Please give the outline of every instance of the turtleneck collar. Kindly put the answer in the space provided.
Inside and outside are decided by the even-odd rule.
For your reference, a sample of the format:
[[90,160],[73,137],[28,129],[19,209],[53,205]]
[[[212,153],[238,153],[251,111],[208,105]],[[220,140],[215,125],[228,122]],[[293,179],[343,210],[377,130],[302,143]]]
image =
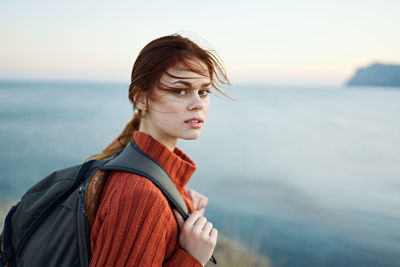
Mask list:
[[184,187],[188,182],[193,173],[196,169],[195,163],[182,151],[176,147],[173,152],[171,151],[165,146],[148,134],[140,131],[135,131],[133,135],[134,141],[139,148],[141,150],[150,157],[161,165],[171,178],[176,187]]

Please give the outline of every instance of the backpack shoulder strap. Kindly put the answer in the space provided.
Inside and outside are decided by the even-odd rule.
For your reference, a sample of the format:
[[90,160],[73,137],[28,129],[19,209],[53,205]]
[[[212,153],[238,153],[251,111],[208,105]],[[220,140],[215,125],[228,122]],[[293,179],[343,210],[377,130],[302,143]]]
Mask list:
[[188,210],[186,205],[167,172],[155,161],[138,148],[138,147],[132,140],[118,155],[99,168],[101,170],[118,170],[130,172],[138,174],[152,181],[162,192],[168,200],[179,212],[185,221],[188,216]]

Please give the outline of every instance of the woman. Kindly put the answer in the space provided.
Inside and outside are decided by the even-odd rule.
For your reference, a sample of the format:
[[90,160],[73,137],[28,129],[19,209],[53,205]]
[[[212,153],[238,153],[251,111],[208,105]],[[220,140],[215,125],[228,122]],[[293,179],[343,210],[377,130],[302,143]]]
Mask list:
[[186,190],[185,186],[196,168],[195,163],[176,146],[179,139],[193,140],[199,137],[207,116],[209,105],[209,97],[212,87],[218,91],[217,83],[230,84],[224,71],[215,54],[201,48],[190,40],[179,35],[170,35],[154,40],[144,47],[134,63],[129,90],[129,98],[133,105],[135,114],[122,133],[100,154],[90,157],[97,160],[111,156],[127,145],[132,139],[142,151],[156,161],[166,170],[188,207],[190,215],[185,222],[176,210],[171,210],[167,200],[152,182],[138,175],[121,171],[114,171],[110,173],[102,195],[100,205],[91,230],[91,240],[92,258],[90,266],[204,266],[211,257],[217,241],[217,231],[203,214],[207,198],[193,190]]

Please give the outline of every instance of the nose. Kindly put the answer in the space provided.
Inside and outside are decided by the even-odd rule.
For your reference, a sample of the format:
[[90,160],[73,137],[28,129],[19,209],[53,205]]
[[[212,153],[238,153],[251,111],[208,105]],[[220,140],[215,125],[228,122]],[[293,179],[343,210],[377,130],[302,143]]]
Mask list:
[[190,104],[189,102],[188,108],[189,110],[202,109],[204,106],[204,100],[199,96],[197,92],[193,92],[193,93],[190,99]]

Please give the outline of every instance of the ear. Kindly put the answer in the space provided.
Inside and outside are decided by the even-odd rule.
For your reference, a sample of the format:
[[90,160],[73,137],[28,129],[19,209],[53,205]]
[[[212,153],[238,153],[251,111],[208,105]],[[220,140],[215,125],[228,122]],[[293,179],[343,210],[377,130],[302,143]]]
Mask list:
[[135,105],[139,110],[146,111],[147,109],[147,94],[141,90],[139,89],[135,89],[133,93],[133,98],[132,98]]

